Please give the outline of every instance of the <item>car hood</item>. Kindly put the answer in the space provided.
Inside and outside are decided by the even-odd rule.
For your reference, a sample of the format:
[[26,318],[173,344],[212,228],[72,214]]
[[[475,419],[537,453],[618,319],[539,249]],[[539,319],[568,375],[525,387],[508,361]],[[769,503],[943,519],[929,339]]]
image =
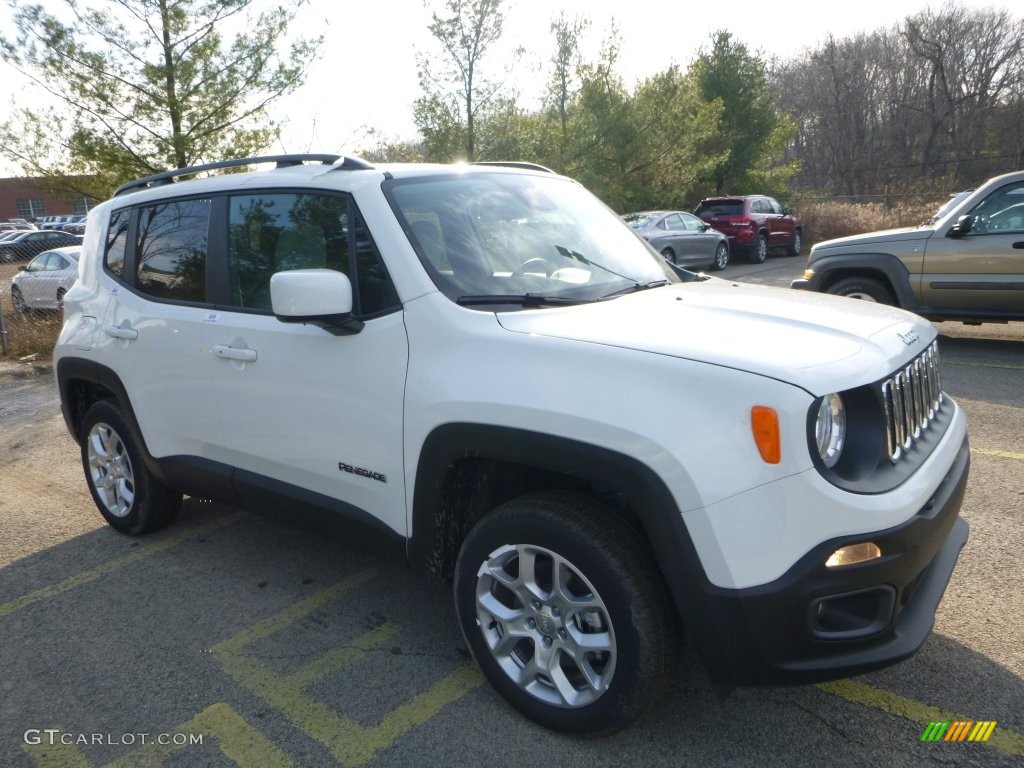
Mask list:
[[807,293],[709,278],[702,281],[647,290],[608,301],[570,307],[498,313],[498,322],[509,331],[644,351],[743,370],[794,384],[817,396],[882,379],[925,348],[938,334],[927,320],[896,308],[824,294]]
[[930,227],[912,227],[872,232],[824,241],[816,244],[812,250],[816,253],[823,250],[852,246],[861,247],[876,243],[890,243],[896,241],[918,240],[927,239],[933,235],[935,230]]

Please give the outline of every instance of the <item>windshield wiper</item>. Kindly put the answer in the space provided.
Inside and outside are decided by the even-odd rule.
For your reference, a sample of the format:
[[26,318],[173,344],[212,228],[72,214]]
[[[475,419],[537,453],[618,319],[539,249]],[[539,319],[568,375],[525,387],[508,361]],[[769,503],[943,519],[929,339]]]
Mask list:
[[463,306],[474,305],[487,305],[514,304],[527,307],[574,305],[584,303],[589,303],[590,299],[579,299],[530,293],[522,294],[495,294],[465,295],[455,298],[456,303]]
[[600,297],[600,300],[604,300],[614,298],[625,294],[659,287],[669,285],[671,281],[664,279],[658,279],[642,283],[638,282],[626,287]]

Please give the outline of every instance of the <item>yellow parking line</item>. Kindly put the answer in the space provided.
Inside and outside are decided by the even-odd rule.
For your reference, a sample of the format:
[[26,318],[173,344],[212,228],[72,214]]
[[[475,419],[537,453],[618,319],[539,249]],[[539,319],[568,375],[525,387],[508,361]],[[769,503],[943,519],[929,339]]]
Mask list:
[[245,512],[238,512],[204,525],[177,533],[161,540],[141,547],[128,554],[118,557],[52,585],[35,590],[22,596],[0,604],[0,616],[8,615],[36,602],[59,595],[86,584],[114,571],[145,558],[172,548],[190,539],[233,524],[245,516]]
[[[966,721],[970,719],[882,689],[876,688],[854,680],[848,679],[816,685],[819,689],[849,701],[921,724],[937,721]],[[985,743],[1006,754],[1015,757],[1024,757],[1024,736],[1000,725],[994,731],[989,740]],[[914,734],[915,741],[919,734]]]
[[287,627],[375,575],[374,571],[368,570],[354,575],[264,620],[212,648],[215,656],[228,674],[246,689],[281,712],[291,723],[327,748],[338,762],[351,768],[363,765],[413,727],[427,722],[448,705],[483,683],[483,677],[473,663],[463,665],[422,693],[388,713],[375,725],[362,725],[304,692],[308,685],[380,647],[397,634],[398,626],[385,624],[287,675],[278,673],[259,661],[246,649],[249,645]]
[[1024,460],[1024,454],[996,450],[977,448],[972,447],[970,452],[983,455],[1020,460]]
[[942,365],[954,365],[970,367],[1006,369],[1017,370],[1024,370],[1024,366],[1008,364],[975,363],[971,362],[960,362],[943,359],[941,362]]

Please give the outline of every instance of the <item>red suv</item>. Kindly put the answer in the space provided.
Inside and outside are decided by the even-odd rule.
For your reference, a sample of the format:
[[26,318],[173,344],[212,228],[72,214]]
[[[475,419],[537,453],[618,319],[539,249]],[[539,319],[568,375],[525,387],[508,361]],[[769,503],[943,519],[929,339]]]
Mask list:
[[802,225],[791,209],[783,208],[775,198],[759,195],[708,198],[702,200],[695,210],[696,215],[727,236],[732,253],[746,253],[752,263],[761,263],[766,260],[769,248],[784,248],[788,256],[798,256],[802,248]]

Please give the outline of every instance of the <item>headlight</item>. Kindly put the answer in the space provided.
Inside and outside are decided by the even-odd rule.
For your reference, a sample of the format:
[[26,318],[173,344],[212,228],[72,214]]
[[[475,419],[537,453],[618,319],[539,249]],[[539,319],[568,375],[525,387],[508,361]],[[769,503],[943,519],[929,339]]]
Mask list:
[[833,393],[824,397],[819,407],[815,425],[815,434],[818,452],[825,466],[830,469],[837,464],[842,454],[846,439],[846,413],[842,398],[839,394]]

